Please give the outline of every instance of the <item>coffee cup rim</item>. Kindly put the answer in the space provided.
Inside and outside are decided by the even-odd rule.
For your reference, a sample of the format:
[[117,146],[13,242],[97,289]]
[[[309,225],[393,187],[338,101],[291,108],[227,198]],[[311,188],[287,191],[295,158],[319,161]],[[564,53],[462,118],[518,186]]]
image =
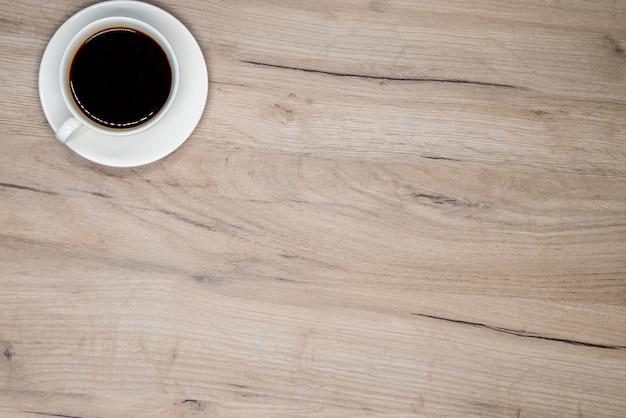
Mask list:
[[[73,117],[86,127],[100,133],[111,136],[127,136],[142,132],[152,127],[161,120],[171,107],[178,91],[179,79],[178,61],[173,48],[163,34],[148,23],[135,18],[122,16],[113,16],[99,19],[88,24],[75,34],[66,46],[61,59],[59,71],[60,88],[64,104]],[[141,125],[128,128],[112,128],[101,125],[86,117],[76,104],[70,91],[69,74],[71,63],[80,46],[92,36],[108,28],[116,28],[118,27],[126,27],[146,33],[160,45],[166,53],[172,72],[172,83],[167,101],[155,116]]]

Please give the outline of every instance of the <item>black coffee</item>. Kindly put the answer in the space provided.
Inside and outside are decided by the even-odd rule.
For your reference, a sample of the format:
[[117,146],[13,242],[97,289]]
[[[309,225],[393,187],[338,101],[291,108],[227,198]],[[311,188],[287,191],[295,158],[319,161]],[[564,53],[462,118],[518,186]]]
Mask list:
[[69,79],[71,91],[77,105],[88,118],[103,126],[120,129],[136,127],[156,116],[168,99],[172,85],[172,71],[166,53],[156,41],[146,34],[131,28],[117,27],[107,29],[93,35],[79,47],[70,66]]

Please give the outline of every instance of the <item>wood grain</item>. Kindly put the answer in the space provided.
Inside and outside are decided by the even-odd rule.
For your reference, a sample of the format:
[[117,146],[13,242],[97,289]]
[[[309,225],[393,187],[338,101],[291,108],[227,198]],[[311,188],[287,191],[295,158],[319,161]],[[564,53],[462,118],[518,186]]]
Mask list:
[[200,126],[180,149],[160,162],[133,169],[110,169],[85,161],[57,142],[38,105],[37,72],[46,43],[63,20],[92,2],[3,1],[0,17],[0,349],[0,417],[380,416],[620,417],[626,414],[626,4],[622,1],[343,1],[189,1],[155,2],[185,23],[197,38],[206,56],[210,80],[209,100]]

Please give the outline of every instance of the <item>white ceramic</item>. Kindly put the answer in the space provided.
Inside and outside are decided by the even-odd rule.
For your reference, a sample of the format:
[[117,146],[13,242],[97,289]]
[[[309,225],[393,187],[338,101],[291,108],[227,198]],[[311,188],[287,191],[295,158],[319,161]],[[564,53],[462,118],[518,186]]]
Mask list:
[[129,0],[114,0],[96,4],[80,11],[65,22],[52,37],[43,55],[39,75],[39,91],[43,110],[52,129],[57,132],[66,121],[74,116],[63,97],[60,70],[64,53],[76,35],[93,22],[108,18],[127,18],[139,20],[157,30],[170,45],[178,63],[178,89],[167,112],[163,113],[162,117],[148,128],[125,136],[110,135],[87,127],[81,123],[74,129],[66,145],[76,153],[96,163],[117,167],[132,167],[147,164],[163,158],[178,148],[191,134],[200,120],[206,104],[208,89],[208,79],[206,65],[202,52],[193,36],[180,21],[160,8],[141,2]]
[[[59,71],[59,82],[63,99],[72,116],[66,120],[56,132],[56,136],[61,142],[66,143],[72,139],[72,133],[82,126],[105,135],[123,136],[136,134],[148,129],[156,124],[168,111],[175,99],[179,82],[179,70],[175,52],[165,37],[153,27],[137,19],[125,17],[108,17],[90,23],[77,33],[69,43],[62,56]],[[80,46],[90,37],[102,30],[113,27],[125,27],[135,29],[147,34],[158,42],[167,55],[172,71],[172,85],[167,101],[157,115],[147,122],[136,127],[125,129],[114,129],[104,127],[94,122],[83,114],[73,99],[69,83],[69,72],[72,60]]]

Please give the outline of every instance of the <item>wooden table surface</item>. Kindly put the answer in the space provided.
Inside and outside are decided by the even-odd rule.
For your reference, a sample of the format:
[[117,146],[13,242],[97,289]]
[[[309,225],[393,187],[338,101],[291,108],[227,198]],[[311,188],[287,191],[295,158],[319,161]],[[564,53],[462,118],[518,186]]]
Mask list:
[[626,1],[411,1],[407,0],[297,1],[156,1],[190,28],[205,54],[210,82],[207,106],[197,130],[179,150],[159,162],[133,169],[107,168],[84,160],[56,140],[40,108],[37,79],[40,60],[48,40],[66,19],[93,1],[0,0],[0,417],[150,417],[363,416],[626,417]]

